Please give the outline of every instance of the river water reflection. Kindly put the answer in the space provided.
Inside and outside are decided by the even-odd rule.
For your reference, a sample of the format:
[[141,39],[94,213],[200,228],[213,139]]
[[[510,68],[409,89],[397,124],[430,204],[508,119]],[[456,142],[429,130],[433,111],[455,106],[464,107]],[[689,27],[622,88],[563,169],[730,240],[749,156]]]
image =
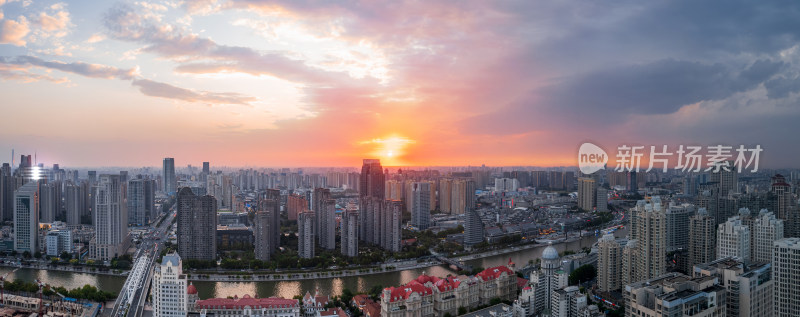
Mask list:
[[[410,282],[422,273],[440,277],[457,273],[444,265],[422,269],[416,269],[355,277],[333,278],[324,278],[312,280],[269,282],[211,282],[201,281],[193,282],[198,290],[201,299],[213,297],[241,296],[245,294],[256,294],[260,297],[278,296],[288,298],[303,294],[307,291],[312,292],[317,289],[324,294],[338,295],[346,288],[356,292],[366,292],[375,285],[386,286],[394,286]],[[81,287],[86,284],[95,285],[106,291],[119,292],[125,280],[124,276],[116,276],[28,269],[21,269],[8,277],[9,281],[19,279],[30,282],[39,279],[48,284],[62,286],[69,288]],[[531,249],[469,261],[468,264],[485,268],[494,266],[505,265],[509,258],[519,266],[524,266],[529,262],[541,257],[544,246],[540,246]],[[580,240],[553,246],[560,252],[567,250],[578,251],[585,247],[591,247],[597,240],[598,236],[587,236]],[[614,235],[620,237],[627,234],[627,228],[619,231]],[[12,268],[0,267],[0,275],[9,272]]]

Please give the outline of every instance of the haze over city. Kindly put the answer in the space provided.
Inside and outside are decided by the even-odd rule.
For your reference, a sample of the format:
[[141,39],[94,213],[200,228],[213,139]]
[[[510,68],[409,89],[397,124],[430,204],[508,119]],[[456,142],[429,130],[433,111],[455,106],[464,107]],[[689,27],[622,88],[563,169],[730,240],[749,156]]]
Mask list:
[[761,145],[765,149],[761,164],[769,168],[796,167],[799,109],[796,105],[800,64],[798,8],[795,3],[726,1],[594,2],[557,3],[533,1],[483,2],[350,2],[166,1],[69,2],[1,0],[0,5],[0,112],[0,153],[37,153],[38,162],[68,166],[159,166],[161,157],[174,156],[180,164],[211,161],[220,166],[358,166],[362,157],[380,158],[385,166],[464,165],[574,166],[578,145],[589,140],[611,151],[621,144]]

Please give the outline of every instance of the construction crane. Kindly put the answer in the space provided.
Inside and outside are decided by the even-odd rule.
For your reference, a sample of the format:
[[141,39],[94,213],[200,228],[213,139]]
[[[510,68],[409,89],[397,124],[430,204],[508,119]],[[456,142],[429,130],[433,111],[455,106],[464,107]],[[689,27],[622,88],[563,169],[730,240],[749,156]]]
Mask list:
[[42,283],[38,278],[36,281],[36,285],[37,284],[39,289],[37,293],[39,297],[39,305],[38,316],[43,316],[43,311],[42,313],[43,306],[43,302],[42,297],[43,293],[43,289],[45,285],[46,284]]
[[4,284],[7,277],[20,269],[18,268],[15,269],[1,276],[0,277],[0,304],[5,305],[4,296]]

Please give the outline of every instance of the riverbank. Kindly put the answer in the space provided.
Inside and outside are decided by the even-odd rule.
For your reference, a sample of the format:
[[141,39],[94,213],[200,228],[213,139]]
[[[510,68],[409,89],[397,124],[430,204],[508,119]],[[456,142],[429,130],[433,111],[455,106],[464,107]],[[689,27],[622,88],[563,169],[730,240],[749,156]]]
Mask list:
[[[363,267],[343,270],[339,269],[335,270],[276,272],[277,271],[230,271],[224,272],[193,270],[186,272],[190,281],[217,282],[238,282],[257,281],[272,282],[304,280],[310,280],[324,278],[357,277],[377,274],[397,272],[408,270],[423,269],[446,264],[439,261],[432,261],[418,262],[414,264],[407,264],[416,260],[382,264],[380,267]],[[451,257],[458,261],[469,261],[518,252],[540,247],[545,247],[550,244],[531,243],[473,254]],[[576,237],[552,244],[557,245],[579,241],[582,237]]]
[[19,268],[37,270],[41,270],[56,271],[77,273],[102,275],[119,276],[124,276],[128,274],[128,271],[124,270],[108,269],[104,270],[94,267],[60,265],[42,264],[25,264],[21,265],[14,263],[8,263],[7,261],[3,261],[0,265],[0,267],[12,268],[14,269]]

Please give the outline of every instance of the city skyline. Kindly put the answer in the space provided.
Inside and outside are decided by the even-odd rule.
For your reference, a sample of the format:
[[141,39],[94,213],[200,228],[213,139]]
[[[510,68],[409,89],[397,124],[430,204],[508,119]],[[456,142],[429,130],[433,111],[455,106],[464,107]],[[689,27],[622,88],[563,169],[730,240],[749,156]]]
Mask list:
[[800,57],[796,9],[772,2],[748,3],[674,1],[667,3],[560,4],[527,2],[450,4],[398,2],[392,6],[337,3],[310,5],[293,2],[209,1],[178,3],[171,1],[126,1],[96,5],[76,2],[34,1],[0,1],[0,92],[4,95],[0,152],[38,153],[40,162],[58,162],[66,166],[152,165],[155,159],[169,155],[188,162],[212,161],[224,166],[356,166],[361,157],[381,158],[385,165],[494,165],[572,166],[578,145],[589,140],[609,149],[622,144],[760,144],[765,150],[761,165],[774,168],[794,167],[800,148],[790,146],[797,131],[797,73]]

